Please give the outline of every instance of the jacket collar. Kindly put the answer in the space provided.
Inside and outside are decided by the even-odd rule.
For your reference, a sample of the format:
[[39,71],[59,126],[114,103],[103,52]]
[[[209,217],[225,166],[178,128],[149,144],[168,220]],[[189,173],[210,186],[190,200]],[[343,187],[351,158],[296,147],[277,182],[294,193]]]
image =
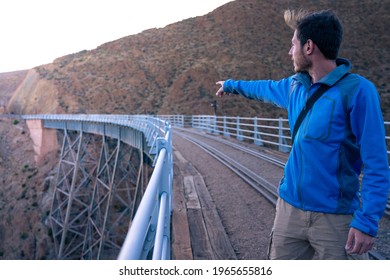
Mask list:
[[327,85],[332,86],[336,83],[346,74],[347,74],[352,67],[352,65],[350,61],[346,59],[340,58],[336,58],[336,63],[337,67],[327,75],[318,81],[318,83],[326,84]]
[[[338,58],[337,57],[336,62],[337,67],[332,71],[318,81],[318,83],[325,84],[331,86],[335,84],[337,82],[346,74],[347,74],[352,67],[352,65],[350,61],[346,59],[342,58]],[[294,74],[292,78],[303,85],[307,90],[309,90],[311,86],[311,79],[308,73],[306,72],[302,72],[300,73]]]

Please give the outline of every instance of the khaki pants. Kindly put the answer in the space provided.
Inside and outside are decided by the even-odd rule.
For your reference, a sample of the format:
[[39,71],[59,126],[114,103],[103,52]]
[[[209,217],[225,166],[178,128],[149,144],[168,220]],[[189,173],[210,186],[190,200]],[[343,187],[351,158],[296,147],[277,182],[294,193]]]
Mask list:
[[363,259],[368,259],[368,254],[350,256],[345,251],[345,247],[350,227],[349,226],[352,219],[352,215],[341,215],[321,213],[301,210],[292,206],[281,199],[278,199],[274,224],[271,235],[270,244],[268,252],[269,259],[277,259],[281,260],[296,259],[304,260],[313,259],[332,260]]

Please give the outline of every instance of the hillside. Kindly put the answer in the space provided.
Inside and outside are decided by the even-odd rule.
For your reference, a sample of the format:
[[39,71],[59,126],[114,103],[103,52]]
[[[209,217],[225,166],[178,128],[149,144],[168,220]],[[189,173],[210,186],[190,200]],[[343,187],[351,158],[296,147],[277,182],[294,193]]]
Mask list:
[[0,198],[0,260],[5,259],[14,259],[18,260],[23,259],[55,259],[54,246],[51,235],[51,230],[48,225],[48,215],[50,211],[51,202],[53,195],[49,185],[56,173],[57,154],[51,154],[39,164],[35,162],[33,145],[29,135],[29,131],[25,122],[9,119],[0,118]]
[[[376,84],[382,97],[382,106],[387,116],[389,104],[388,97],[390,90],[386,74],[389,69],[389,36],[385,29],[389,24],[390,5],[388,1],[306,1],[302,6],[300,1],[277,0],[273,1],[239,0],[229,3],[204,16],[192,18],[157,29],[152,29],[107,43],[91,51],[83,51],[58,58],[52,63],[31,69],[24,82],[15,93],[8,106],[8,111],[12,113],[104,113],[127,114],[213,114],[210,104],[215,99],[216,81],[229,78],[242,79],[279,79],[292,73],[292,64],[288,54],[292,33],[283,21],[283,11],[287,8],[298,8],[317,9],[332,8],[338,13],[344,24],[345,38],[339,56],[350,58],[353,63],[355,72],[365,75]],[[270,116],[277,117],[285,112],[268,105],[249,101],[239,97],[233,97],[225,99],[218,99],[218,114],[249,116]]]
[[0,73],[0,113],[4,113],[4,112],[9,101],[15,91],[22,82],[26,76],[27,72],[27,70],[22,70],[20,71],[11,72],[5,73]]

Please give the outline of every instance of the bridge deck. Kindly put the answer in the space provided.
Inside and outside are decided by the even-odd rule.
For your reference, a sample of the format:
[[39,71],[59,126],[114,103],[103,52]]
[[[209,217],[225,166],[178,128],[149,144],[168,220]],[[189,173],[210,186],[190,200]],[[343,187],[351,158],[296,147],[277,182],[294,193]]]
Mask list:
[[184,158],[180,152],[176,150],[174,153],[175,165],[174,172],[175,176],[174,185],[172,224],[173,222],[172,233],[173,240],[172,249],[172,255],[173,259],[237,259],[236,255],[220,219],[217,209],[212,199],[201,174]]

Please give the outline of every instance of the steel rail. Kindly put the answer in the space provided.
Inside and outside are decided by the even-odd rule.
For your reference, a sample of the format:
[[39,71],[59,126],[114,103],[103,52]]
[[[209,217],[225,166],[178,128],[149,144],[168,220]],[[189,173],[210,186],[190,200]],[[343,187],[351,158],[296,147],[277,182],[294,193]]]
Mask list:
[[196,145],[225,165],[256,190],[261,194],[268,200],[273,204],[276,205],[276,201],[278,196],[277,191],[277,186],[271,183],[263,177],[260,176],[232,158],[226,155],[220,151],[209,145],[199,140],[190,137],[181,132],[177,132],[175,129],[174,133],[178,134],[179,136],[184,138],[188,141]]
[[223,139],[216,136],[204,134],[190,129],[183,128],[179,128],[175,127],[175,131],[176,130],[178,129],[189,133],[198,135],[227,145],[231,147],[247,153],[252,155],[258,158],[263,159],[279,167],[284,168],[285,166],[285,162],[255,150],[251,149],[239,144],[232,142],[229,140]]

